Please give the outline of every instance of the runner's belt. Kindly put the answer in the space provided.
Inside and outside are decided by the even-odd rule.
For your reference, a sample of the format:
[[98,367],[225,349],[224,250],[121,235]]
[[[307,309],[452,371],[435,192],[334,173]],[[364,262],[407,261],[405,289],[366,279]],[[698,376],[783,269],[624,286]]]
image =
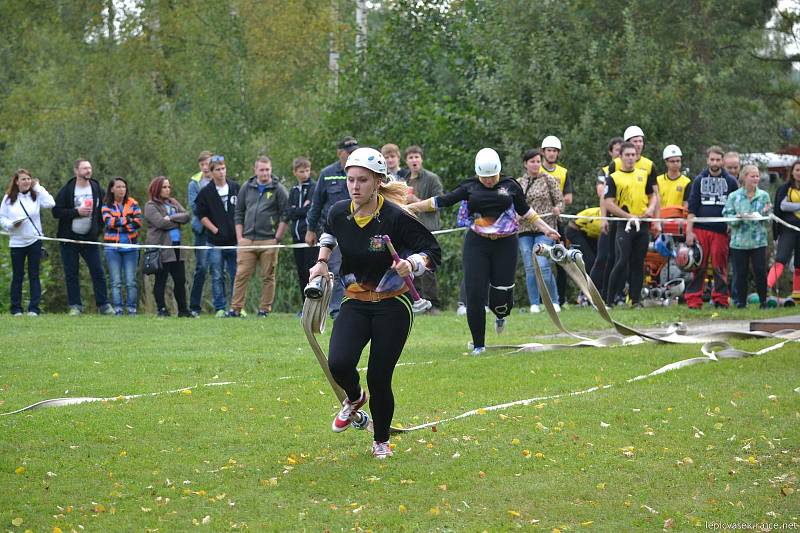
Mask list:
[[352,299],[367,302],[377,302],[397,296],[408,291],[408,287],[404,287],[395,291],[377,292],[370,290],[356,291],[348,290],[350,289],[345,290],[345,296]]

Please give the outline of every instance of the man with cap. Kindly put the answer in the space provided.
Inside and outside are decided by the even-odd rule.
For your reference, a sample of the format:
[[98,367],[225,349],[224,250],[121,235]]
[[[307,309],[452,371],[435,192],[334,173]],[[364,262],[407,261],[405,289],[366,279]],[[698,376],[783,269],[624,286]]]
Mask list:
[[682,153],[680,149],[677,145],[672,144],[665,147],[663,151],[663,159],[667,168],[667,172],[656,177],[657,182],[661,206],[678,206],[686,208],[688,205],[688,201],[691,179],[681,173]]
[[[562,148],[561,142],[559,138],[552,135],[547,135],[543,140],[541,146],[543,157],[541,170],[545,173],[555,178],[559,181],[565,207],[572,204],[574,190],[566,168],[558,164],[559,155]],[[559,296],[559,304],[563,306],[566,302],[566,287],[567,277],[565,269],[558,268],[556,272],[556,285]],[[560,220],[557,220],[558,230],[563,235],[567,227]],[[560,213],[556,207],[552,213],[557,217]]]
[[[323,169],[319,175],[307,216],[307,230],[304,241],[310,246],[316,246],[318,237],[324,229],[324,222],[327,218],[327,214],[331,206],[341,200],[351,199],[347,187],[347,178],[345,167],[348,156],[359,147],[356,138],[349,136],[344,136],[337,145],[337,160]],[[332,297],[329,306],[330,317],[335,318],[339,311],[344,293],[344,287],[339,279],[338,274],[341,263],[341,252],[337,246],[328,259],[329,271],[333,273],[336,277],[333,287]]]

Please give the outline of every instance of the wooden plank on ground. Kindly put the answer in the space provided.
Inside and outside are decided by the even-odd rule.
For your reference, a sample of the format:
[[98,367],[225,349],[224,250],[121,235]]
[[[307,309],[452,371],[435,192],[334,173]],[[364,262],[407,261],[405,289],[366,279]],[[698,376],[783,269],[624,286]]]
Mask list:
[[790,316],[783,316],[769,319],[755,320],[750,322],[750,331],[763,331],[773,333],[782,330],[790,329],[791,330],[800,330],[800,315],[792,315]]

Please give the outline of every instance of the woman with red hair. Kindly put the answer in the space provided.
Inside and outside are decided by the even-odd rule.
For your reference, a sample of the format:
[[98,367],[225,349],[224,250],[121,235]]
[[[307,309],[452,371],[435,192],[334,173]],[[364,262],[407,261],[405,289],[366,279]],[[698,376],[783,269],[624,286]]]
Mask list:
[[184,262],[178,247],[181,243],[180,226],[190,221],[190,216],[179,202],[172,195],[172,188],[169,180],[163,176],[158,176],[152,180],[148,188],[148,201],[145,206],[144,213],[148,226],[146,245],[155,245],[172,246],[176,248],[161,248],[161,258],[162,268],[155,274],[154,295],[156,302],[158,316],[164,317],[169,316],[165,301],[165,292],[167,276],[171,275],[174,287],[173,292],[177,304],[179,317],[192,317],[187,306],[185,285],[186,283]]

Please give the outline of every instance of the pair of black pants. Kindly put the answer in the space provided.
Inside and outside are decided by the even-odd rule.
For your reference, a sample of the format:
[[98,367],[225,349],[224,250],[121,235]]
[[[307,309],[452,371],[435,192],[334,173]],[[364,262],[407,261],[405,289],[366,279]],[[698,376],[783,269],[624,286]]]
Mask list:
[[90,272],[96,304],[99,310],[108,304],[106,278],[99,252],[99,246],[94,244],[60,243],[60,250],[67,291],[67,300],[70,307],[82,308],[79,273],[79,257],[83,258]]
[[438,297],[438,285],[435,272],[431,271],[426,271],[422,276],[414,278],[414,284],[421,298],[425,299],[431,302],[433,309],[440,309],[440,301]]
[[32,244],[24,247],[10,247],[12,267],[12,281],[10,287],[10,311],[12,315],[23,311],[22,304],[22,293],[26,259],[27,260],[30,297],[28,308],[28,312],[40,313],[39,305],[41,298],[40,267],[42,243],[38,240]]
[[795,268],[800,268],[800,232],[787,228],[782,228],[777,244],[775,261],[785,266],[794,254],[794,260]]
[[594,263],[590,273],[590,277],[601,295],[607,299],[608,285],[608,280],[615,261],[615,246],[616,230],[617,224],[609,220],[607,233],[601,233],[597,245],[597,252]]
[[309,281],[309,271],[315,263],[318,256],[318,248],[314,247],[310,247],[306,248],[293,248],[293,254],[298,276],[299,285],[301,300],[301,306],[305,296],[303,291]]
[[334,379],[345,392],[351,401],[359,400],[361,390],[357,368],[364,347],[370,342],[367,383],[370,395],[369,403],[373,421],[375,441],[384,442],[389,440],[389,431],[394,411],[394,398],[391,386],[393,373],[413,324],[412,302],[406,293],[398,296],[375,302],[365,302],[347,298],[343,301],[334,324],[329,346],[328,366]]
[[[465,239],[463,250],[463,268],[466,292],[467,319],[474,347],[485,347],[486,308],[490,286],[499,287],[513,287],[517,262],[518,246],[518,239],[516,235],[492,240],[469,231]],[[508,313],[500,315],[495,312],[499,319],[507,316],[513,306],[513,289],[509,289]]]
[[[154,291],[154,296],[158,310],[166,309],[165,296],[166,283],[168,274],[172,277],[174,287],[173,292],[177,305],[179,314],[183,315],[188,314],[186,295],[186,291],[185,266],[182,260],[177,261],[162,263],[162,268],[155,274]],[[176,255],[178,255],[180,250],[175,248]]]
[[752,270],[757,294],[762,305],[766,305],[767,279],[766,273],[767,255],[767,247],[760,247],[753,249],[737,249],[731,248],[730,252],[737,274],[735,281],[737,285],[737,291],[740,296],[740,300],[736,303],[737,307],[745,307],[747,300],[747,292],[749,273],[748,262]]
[[[567,274],[565,269],[561,268],[556,268],[556,287],[558,292],[560,305],[564,305],[567,301],[567,292],[566,288],[567,282]],[[567,232],[567,225],[559,224],[558,227],[559,232],[563,237]]]
[[583,259],[587,273],[592,269],[596,259],[597,239],[589,238],[584,232],[578,229],[568,225],[565,234],[566,237],[571,243],[570,247],[581,251],[583,255]]
[[626,233],[624,224],[620,221],[616,231],[615,246],[616,259],[609,280],[608,302],[613,304],[616,297],[622,293],[626,280],[628,284],[628,294],[633,304],[641,302],[641,293],[644,277],[644,264],[649,244],[649,223],[640,222],[640,231],[636,231],[635,227],[631,226],[630,231]]

